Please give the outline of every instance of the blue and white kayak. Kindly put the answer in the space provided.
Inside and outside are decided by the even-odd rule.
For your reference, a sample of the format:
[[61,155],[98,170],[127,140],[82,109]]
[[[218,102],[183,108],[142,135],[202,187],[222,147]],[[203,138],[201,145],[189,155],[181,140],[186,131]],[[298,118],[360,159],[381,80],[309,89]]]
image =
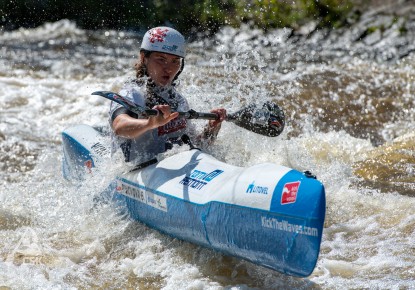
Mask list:
[[[262,163],[251,167],[243,168],[224,163],[196,148],[188,151],[184,151],[141,169],[119,175],[115,181],[116,185],[109,186],[116,198],[124,201],[132,218],[171,236],[235,256],[286,274],[302,277],[310,275],[315,267],[319,254],[325,215],[325,192],[322,183],[309,175],[287,167],[271,163]],[[63,172],[65,177],[81,179],[87,168],[96,165],[107,147],[106,140],[98,130],[86,125],[78,125],[63,131]]]

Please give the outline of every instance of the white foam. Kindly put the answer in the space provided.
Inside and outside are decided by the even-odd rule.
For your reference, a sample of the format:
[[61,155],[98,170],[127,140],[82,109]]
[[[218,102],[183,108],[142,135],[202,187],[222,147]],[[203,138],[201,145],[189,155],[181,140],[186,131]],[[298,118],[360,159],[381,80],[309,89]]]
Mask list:
[[[354,137],[344,131],[319,132],[314,126],[315,116],[305,112],[299,115],[292,111],[286,111],[288,123],[285,132],[277,138],[262,137],[228,122],[224,123],[215,145],[208,150],[218,158],[234,165],[245,166],[271,161],[301,170],[311,170],[325,185],[327,196],[327,213],[321,253],[317,268],[309,279],[296,279],[165,236],[129,219],[112,203],[94,206],[93,198],[104,189],[122,167],[120,163],[105,166],[108,170],[94,170],[84,186],[63,180],[61,176],[61,131],[72,124],[107,124],[109,101],[89,94],[98,90],[119,91],[132,62],[125,53],[100,44],[95,54],[79,55],[72,59],[37,59],[45,68],[32,71],[26,67],[13,69],[11,63],[0,67],[0,132],[6,139],[0,141],[1,157],[9,156],[22,160],[29,158],[18,152],[33,152],[33,170],[14,173],[12,182],[2,180],[0,218],[10,215],[16,223],[0,232],[0,280],[4,286],[26,289],[88,288],[95,287],[183,289],[263,289],[320,287],[324,289],[413,287],[415,257],[407,253],[414,243],[415,206],[413,198],[393,193],[382,193],[375,189],[356,186],[352,165],[365,159],[374,147],[368,140]],[[192,108],[200,112],[221,106],[233,112],[250,103],[260,103],[271,99],[282,103],[294,101],[288,97],[302,91],[298,78],[306,74],[312,75],[319,71],[332,73],[340,69],[334,65],[315,64],[281,73],[278,66],[269,68],[261,50],[256,49],[257,45],[243,39],[263,39],[260,32],[225,28],[218,37],[222,44],[215,52],[207,51],[208,60],[201,56],[196,45],[190,55],[192,60],[183,71],[180,91],[187,97]],[[82,43],[86,33],[70,22],[63,21],[31,30],[22,30],[0,34],[0,41],[24,42],[29,39],[46,43],[52,36],[64,40],[70,36]],[[45,251],[42,265],[5,263],[3,259],[21,238],[26,225],[39,237],[38,244]],[[400,120],[385,124],[383,133],[390,141],[413,140],[413,123]],[[357,59],[343,66],[372,74],[392,71],[414,75],[414,67],[406,63],[395,66],[371,66]],[[275,45],[284,43],[285,32],[273,31],[272,37],[280,36]],[[351,82],[344,90],[351,94],[359,88]],[[388,76],[384,74],[372,86],[381,86]],[[295,128],[293,117],[301,118],[302,128]],[[354,102],[364,104],[370,97],[362,95]],[[256,63],[260,64],[258,72],[247,69]],[[332,99],[340,99],[339,93],[335,90],[331,92]],[[275,57],[283,65],[284,52]],[[403,98],[409,98],[413,88],[409,87]],[[108,32],[108,41],[119,33]],[[195,121],[200,129],[207,121]],[[232,45],[237,33],[238,46]],[[10,147],[22,149],[3,152]],[[406,116],[414,116],[409,108]],[[299,104],[289,104],[300,110]],[[116,52],[123,55],[119,58],[115,57]]]

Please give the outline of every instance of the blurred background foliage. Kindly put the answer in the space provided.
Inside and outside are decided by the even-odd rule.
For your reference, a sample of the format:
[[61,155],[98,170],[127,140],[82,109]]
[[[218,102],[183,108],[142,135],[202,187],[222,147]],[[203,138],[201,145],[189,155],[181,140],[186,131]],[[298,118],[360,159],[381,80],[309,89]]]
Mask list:
[[347,0],[221,0],[114,0],[74,0],[70,1],[62,0],[0,0],[0,25],[3,30],[11,30],[20,27],[33,27],[38,26],[45,22],[51,22],[63,19],[69,19],[74,21],[81,27],[87,29],[97,29],[106,28],[117,29],[144,30],[157,25],[171,25],[186,34],[198,32],[213,33],[220,27],[224,25],[231,25],[237,27],[244,23],[266,30],[273,28],[288,27],[297,28],[306,23],[314,21],[318,27],[337,27],[347,25],[347,20],[353,12],[353,0]]

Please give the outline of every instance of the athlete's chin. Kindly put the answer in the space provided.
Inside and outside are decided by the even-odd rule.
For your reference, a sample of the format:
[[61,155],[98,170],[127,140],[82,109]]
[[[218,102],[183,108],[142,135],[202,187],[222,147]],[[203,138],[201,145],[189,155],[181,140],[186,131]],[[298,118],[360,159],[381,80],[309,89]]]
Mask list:
[[168,86],[172,85],[171,84],[171,80],[170,79],[166,80],[167,79],[162,79],[160,80],[156,83],[156,84],[163,87]]

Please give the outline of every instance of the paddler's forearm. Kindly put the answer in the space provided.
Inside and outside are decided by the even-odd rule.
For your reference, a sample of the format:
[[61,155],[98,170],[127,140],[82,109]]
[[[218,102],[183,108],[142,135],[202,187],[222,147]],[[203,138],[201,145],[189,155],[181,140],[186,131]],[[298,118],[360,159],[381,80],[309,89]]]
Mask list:
[[163,126],[179,116],[178,112],[171,113],[170,106],[166,105],[158,105],[153,108],[160,112],[158,115],[149,117],[148,119],[136,119],[126,114],[121,114],[116,117],[113,122],[112,126],[114,133],[118,136],[130,139],[134,139],[139,137],[143,134],[149,130],[159,128],[157,127]]
[[136,119],[124,114],[123,114],[116,117],[113,122],[112,127],[115,135],[129,139],[133,139],[140,136],[152,128],[150,124],[148,119]]

